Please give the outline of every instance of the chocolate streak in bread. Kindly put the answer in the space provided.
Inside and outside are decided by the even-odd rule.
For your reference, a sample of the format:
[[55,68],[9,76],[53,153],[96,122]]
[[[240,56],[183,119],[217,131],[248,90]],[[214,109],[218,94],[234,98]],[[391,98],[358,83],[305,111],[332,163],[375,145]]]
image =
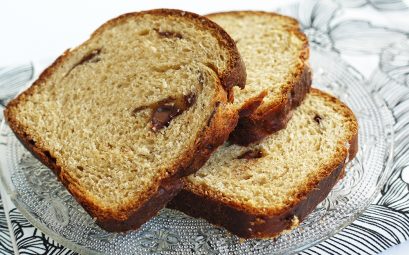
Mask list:
[[134,115],[143,110],[147,109],[151,109],[152,113],[151,114],[151,121],[152,125],[151,129],[155,132],[165,127],[168,127],[171,121],[176,117],[181,114],[190,107],[196,102],[196,96],[193,92],[189,94],[181,97],[170,97],[148,105],[142,106],[135,108],[132,112]]

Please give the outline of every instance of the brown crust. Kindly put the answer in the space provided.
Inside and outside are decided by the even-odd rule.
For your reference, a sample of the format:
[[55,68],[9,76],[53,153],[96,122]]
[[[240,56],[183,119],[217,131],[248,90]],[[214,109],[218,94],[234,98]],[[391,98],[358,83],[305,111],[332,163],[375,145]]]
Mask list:
[[248,213],[226,204],[211,197],[202,196],[186,190],[182,190],[168,205],[168,207],[179,210],[191,216],[203,218],[216,225],[222,226],[232,233],[242,238],[266,238],[278,236],[282,231],[293,228],[293,219],[295,215],[301,221],[326,197],[339,178],[343,175],[344,167],[344,162],[332,171],[330,175],[323,179],[317,184],[315,189],[305,197],[295,206],[277,215],[270,216],[253,214]]
[[189,175],[197,171],[204,164],[214,151],[228,139],[229,135],[234,129],[237,124],[238,120],[238,113],[231,109],[229,113],[222,109],[221,104],[217,102],[215,103],[213,112],[206,127],[203,131],[203,137],[197,145],[194,155],[190,161],[185,166],[180,166],[181,169],[177,175],[181,177]]
[[[225,102],[232,98],[232,85],[244,87],[246,74],[244,66],[233,40],[219,26],[207,19],[196,14],[177,10],[159,9],[144,12],[124,14],[105,23],[92,34],[91,38],[111,27],[129,18],[145,14],[185,17],[211,31],[229,51],[232,57],[229,61],[227,69],[222,73],[218,74],[220,81],[220,89],[214,103],[215,110],[207,122],[208,124],[197,138],[194,146],[177,162],[168,171],[171,175],[159,177],[156,182],[144,195],[139,201],[133,201],[115,210],[109,209],[103,209],[90,198],[85,195],[65,170],[64,172],[47,149],[35,143],[26,131],[25,127],[19,123],[13,114],[12,109],[17,107],[19,103],[35,93],[36,88],[48,79],[72,54],[69,50],[55,60],[53,64],[44,71],[33,85],[9,103],[4,112],[5,117],[10,127],[18,138],[28,150],[44,164],[52,170],[67,189],[86,210],[89,214],[95,218],[98,225],[109,231],[125,231],[138,228],[152,217],[172,199],[182,187],[180,177],[191,173],[199,169],[205,162],[213,151],[225,141],[237,122],[238,113],[226,107]],[[219,107],[222,102],[223,107]]]
[[288,28],[299,28],[299,22],[294,18],[288,16],[273,12],[260,11],[248,10],[242,10],[240,11],[235,11],[217,12],[204,15],[209,18],[210,18],[218,16],[230,15],[231,16],[237,16],[258,15],[267,15],[272,16],[279,17],[283,19],[286,19],[288,26]]
[[261,95],[248,101],[240,111],[240,118],[238,124],[235,129],[230,135],[229,140],[233,143],[246,146],[251,143],[259,141],[269,135],[286,127],[287,124],[291,117],[292,111],[297,107],[298,107],[310,89],[312,80],[311,75],[311,71],[308,65],[305,65],[301,74],[297,75],[296,81],[286,96],[279,104],[267,106],[265,105],[249,114],[247,113],[253,111],[249,108],[253,107],[252,103],[261,101],[260,100]]
[[[296,216],[300,223],[308,214],[312,212],[319,203],[323,201],[337,181],[343,177],[346,163],[354,158],[358,149],[358,132],[357,121],[351,110],[337,99],[327,94],[316,89],[312,89],[312,93],[318,94],[328,100],[339,104],[340,111],[344,113],[356,126],[351,127],[352,131],[348,140],[349,144],[348,151],[343,144],[339,146],[345,149],[339,153],[339,157],[334,159],[332,165],[320,170],[316,177],[308,181],[305,185],[299,192],[294,200],[285,207],[278,210],[260,210],[227,200],[213,194],[210,190],[204,191],[194,187],[183,189],[168,205],[168,207],[182,211],[194,217],[198,217],[203,218],[214,224],[222,226],[231,232],[243,238],[266,238],[278,236],[284,231],[295,227],[293,220]],[[187,183],[185,187],[190,187]]]
[[263,97],[267,96],[268,91],[263,91],[256,97],[248,99],[244,104],[240,110],[240,118],[237,126],[230,136],[229,141],[233,143],[245,146],[251,143],[259,141],[263,138],[281,129],[285,128],[288,121],[291,117],[291,111],[300,104],[310,89],[312,80],[311,75],[311,71],[307,63],[309,56],[309,46],[307,37],[300,30],[298,21],[290,17],[275,13],[259,11],[234,11],[230,12],[214,13],[205,15],[210,18],[220,16],[229,16],[264,15],[279,17],[286,20],[288,26],[285,28],[290,32],[296,34],[298,38],[303,41],[303,48],[298,55],[301,62],[294,72],[292,81],[286,87],[282,92],[281,101],[268,103],[263,101]]

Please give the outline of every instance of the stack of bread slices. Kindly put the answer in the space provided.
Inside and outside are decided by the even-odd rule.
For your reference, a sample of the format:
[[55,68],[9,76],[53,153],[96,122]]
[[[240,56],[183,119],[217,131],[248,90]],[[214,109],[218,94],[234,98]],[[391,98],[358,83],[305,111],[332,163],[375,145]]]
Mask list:
[[358,126],[353,113],[346,105],[334,97],[311,87],[311,70],[308,64],[309,52],[308,41],[295,19],[273,13],[249,11],[210,14],[206,17],[178,10],[160,9],[122,15],[109,21],[96,30],[88,40],[78,47],[67,51],[42,73],[37,81],[8,105],[5,114],[8,124],[25,147],[53,171],[68,190],[101,227],[109,231],[126,231],[138,228],[166,206],[224,227],[242,238],[274,237],[296,226],[327,196],[331,189],[344,174],[345,166],[356,155]]

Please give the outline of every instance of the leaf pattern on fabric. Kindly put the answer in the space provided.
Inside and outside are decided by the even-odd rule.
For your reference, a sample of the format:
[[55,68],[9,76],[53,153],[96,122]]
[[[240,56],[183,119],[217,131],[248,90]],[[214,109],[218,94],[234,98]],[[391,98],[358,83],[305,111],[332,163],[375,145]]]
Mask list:
[[333,47],[339,51],[344,53],[361,54],[379,54],[383,48],[398,40],[402,40],[407,39],[407,35],[404,33],[383,27],[373,26],[369,21],[355,20],[348,20],[339,23],[331,28],[330,35],[334,43]]
[[360,20],[351,20],[339,21],[337,18],[342,8],[336,3],[331,1],[313,0],[305,0],[291,6],[279,9],[281,13],[292,16],[299,20],[303,30],[309,38],[310,44],[325,49],[350,54],[379,54],[383,48],[399,40],[404,40],[408,38],[408,34],[401,31],[394,30],[384,27],[374,25],[368,21]]
[[52,240],[46,236],[28,222],[15,207],[9,213],[12,226],[13,230],[16,240],[16,244],[20,253],[20,254],[33,255],[45,254],[50,255],[77,255],[77,253],[73,252]]
[[14,252],[12,246],[12,244],[9,231],[5,213],[2,201],[0,196],[0,254],[11,254]]

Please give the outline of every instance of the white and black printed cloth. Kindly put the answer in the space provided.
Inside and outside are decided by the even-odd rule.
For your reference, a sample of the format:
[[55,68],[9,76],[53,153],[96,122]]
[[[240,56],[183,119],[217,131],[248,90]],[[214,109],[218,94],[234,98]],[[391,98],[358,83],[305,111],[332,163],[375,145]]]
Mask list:
[[[309,38],[311,46],[334,52],[359,71],[366,80],[374,85],[378,93],[382,95],[394,117],[395,149],[392,174],[382,189],[380,195],[358,219],[334,236],[319,244],[299,253],[304,255],[311,254],[376,254],[409,239],[409,9],[403,0],[305,0],[289,6],[282,7],[278,11],[298,19]],[[75,254],[52,240],[30,224],[4,196],[0,202],[0,254]],[[4,118],[2,112],[6,102],[31,81],[43,67],[28,61],[25,65],[0,68],[0,119]]]

